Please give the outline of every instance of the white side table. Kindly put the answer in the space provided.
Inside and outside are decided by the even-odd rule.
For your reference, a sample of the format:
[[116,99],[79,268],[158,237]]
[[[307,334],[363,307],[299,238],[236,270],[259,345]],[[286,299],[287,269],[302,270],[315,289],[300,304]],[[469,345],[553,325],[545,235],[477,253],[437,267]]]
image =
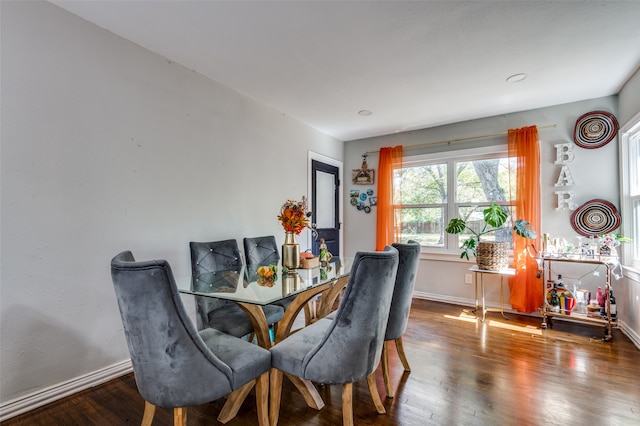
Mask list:
[[[473,265],[469,270],[475,272],[475,309],[473,312],[477,314],[477,312],[480,307],[478,297],[478,280],[480,282],[482,301],[482,311],[481,322],[485,320],[486,311],[499,311],[505,319],[510,319],[504,315],[504,303],[503,280],[505,276],[515,276],[516,270],[513,268],[507,268],[499,270],[485,270],[479,269],[477,265]],[[485,304],[485,295],[483,278],[485,274],[501,275],[500,276],[501,305],[500,310],[487,308]]]

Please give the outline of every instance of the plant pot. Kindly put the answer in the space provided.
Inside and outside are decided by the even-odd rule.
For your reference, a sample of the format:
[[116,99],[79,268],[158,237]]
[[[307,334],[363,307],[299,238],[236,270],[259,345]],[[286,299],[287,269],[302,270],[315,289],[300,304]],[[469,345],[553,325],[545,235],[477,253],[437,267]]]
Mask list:
[[484,270],[499,270],[507,268],[509,265],[509,256],[510,244],[507,242],[488,242],[480,241],[476,248],[476,262],[479,269]]
[[282,266],[288,269],[296,269],[300,267],[300,247],[295,240],[295,236],[293,232],[286,232],[285,242],[282,246]]

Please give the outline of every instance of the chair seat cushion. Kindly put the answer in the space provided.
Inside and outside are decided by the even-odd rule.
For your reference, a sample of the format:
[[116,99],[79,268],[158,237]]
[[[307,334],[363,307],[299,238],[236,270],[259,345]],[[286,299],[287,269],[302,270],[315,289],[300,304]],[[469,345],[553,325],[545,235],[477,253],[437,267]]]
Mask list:
[[272,355],[272,367],[299,377],[305,378],[303,369],[303,365],[305,357],[315,346],[321,342],[327,331],[334,321],[323,318],[293,334],[272,347],[270,351]]
[[[207,326],[231,335],[237,337],[241,337],[253,332],[254,328],[247,314],[236,304],[232,304],[224,307],[224,308],[211,311],[208,316],[208,322]],[[281,306],[271,305],[262,306],[266,317],[267,323],[271,325],[281,320],[284,314],[284,310]]]
[[234,390],[245,384],[267,371],[271,368],[271,356],[269,352],[259,346],[238,338],[213,329],[204,329],[198,333],[209,349],[223,362],[231,368],[233,375],[233,381],[232,386]]
[[286,298],[272,303],[271,305],[279,306],[285,309],[290,305],[297,296],[297,293],[296,295],[290,296]]
[[331,312],[331,313],[324,317],[325,318],[323,319],[334,320],[337,314],[337,311],[336,311]]

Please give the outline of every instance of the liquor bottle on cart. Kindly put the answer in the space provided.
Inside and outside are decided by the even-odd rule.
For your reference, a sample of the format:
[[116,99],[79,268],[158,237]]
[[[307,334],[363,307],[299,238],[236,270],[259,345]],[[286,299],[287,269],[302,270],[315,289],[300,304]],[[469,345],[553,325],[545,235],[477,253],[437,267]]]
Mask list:
[[614,295],[612,289],[610,289],[609,292],[610,313],[610,314],[612,322],[613,321],[617,320],[617,309],[616,300]]

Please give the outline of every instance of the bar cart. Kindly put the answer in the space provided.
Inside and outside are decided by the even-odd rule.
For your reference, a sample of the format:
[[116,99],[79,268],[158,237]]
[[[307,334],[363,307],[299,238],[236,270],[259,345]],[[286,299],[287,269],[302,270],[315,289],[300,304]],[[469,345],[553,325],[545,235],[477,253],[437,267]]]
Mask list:
[[[611,341],[613,337],[612,332],[612,327],[617,326],[617,319],[612,319],[610,302],[608,296],[612,290],[611,275],[612,267],[617,264],[617,258],[594,255],[589,257],[581,256],[546,256],[538,259],[538,264],[542,267],[543,277],[543,285],[544,297],[540,312],[543,317],[541,328],[545,329],[552,326],[552,318],[588,324],[600,325],[604,325],[604,341]],[[551,277],[551,265],[555,262],[574,263],[596,265],[603,265],[606,269],[604,288],[605,290],[605,309],[606,315],[602,316],[591,316],[587,313],[581,313],[577,312],[573,309],[561,309],[557,312],[548,304],[548,294],[550,290],[549,283],[553,281]]]

